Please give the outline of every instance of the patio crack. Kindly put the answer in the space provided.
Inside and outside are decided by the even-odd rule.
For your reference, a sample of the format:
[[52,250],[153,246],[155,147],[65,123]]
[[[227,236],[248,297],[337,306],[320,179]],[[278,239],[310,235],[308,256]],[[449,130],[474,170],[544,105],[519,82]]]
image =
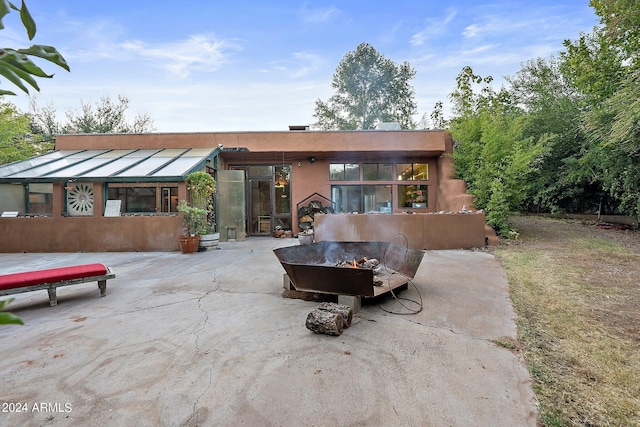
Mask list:
[[210,295],[210,294],[219,290],[219,284],[217,280],[216,272],[214,271],[212,275],[212,281],[213,287],[204,294],[197,299],[197,304],[199,311],[203,314],[204,318],[194,329],[192,333],[195,339],[195,351],[192,360],[192,363],[200,353],[200,332],[204,330],[208,322],[209,318],[209,314],[207,310],[202,306],[202,300]]
[[[197,357],[201,354],[200,345],[200,332],[204,330],[209,320],[209,313],[202,305],[202,300],[214,292],[219,291],[219,284],[217,281],[216,271],[213,272],[212,282],[214,287],[198,298],[197,301],[198,308],[205,318],[200,323],[193,331],[192,333],[195,339],[195,351],[191,360],[193,364]],[[187,420],[182,425],[187,426],[191,425],[193,419],[197,419],[201,410],[198,410],[199,403],[210,388],[213,381],[213,369],[209,367],[209,377],[206,385],[203,387],[201,392],[195,400],[192,407],[192,411]]]
[[[192,412],[187,419],[182,425],[184,426],[199,425],[198,420],[199,416],[206,408],[197,409],[199,403],[205,394],[211,386],[213,381],[213,370],[211,367],[209,370],[209,376],[208,383],[195,401],[192,408]],[[192,420],[194,420],[193,425]]]

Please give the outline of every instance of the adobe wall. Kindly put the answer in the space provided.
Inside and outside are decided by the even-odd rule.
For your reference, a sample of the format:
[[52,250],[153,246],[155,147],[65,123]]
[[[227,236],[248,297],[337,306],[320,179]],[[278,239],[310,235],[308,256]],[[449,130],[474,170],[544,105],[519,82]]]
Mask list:
[[470,214],[395,214],[391,215],[353,214],[315,215],[315,241],[388,241],[391,237],[393,243],[403,243],[401,236],[392,237],[398,233],[402,233],[407,239],[409,247],[413,249],[429,250],[466,249],[485,246],[485,218],[482,212]]
[[[445,149],[444,131],[285,131],[281,132],[229,132],[207,133],[162,133],[140,134],[96,134],[64,135],[56,136],[56,150],[89,149],[140,149],[163,148],[216,148],[221,144],[226,148],[247,148],[252,152],[270,152],[274,153],[291,152],[313,153],[355,151],[365,153],[377,153],[382,150],[403,152],[432,151],[434,155],[442,153]],[[398,144],[399,139],[402,143]]]
[[176,251],[180,249],[177,237],[182,234],[183,221],[180,215],[168,216],[73,217],[34,217],[0,218],[0,252],[95,252]]
[[464,181],[455,178],[455,169],[453,157],[453,142],[450,134],[447,133],[445,137],[445,153],[438,158],[437,167],[437,174],[439,178],[437,189],[437,198],[436,211],[455,212],[461,211],[464,205],[468,209],[475,209],[475,196],[467,193],[467,187]]

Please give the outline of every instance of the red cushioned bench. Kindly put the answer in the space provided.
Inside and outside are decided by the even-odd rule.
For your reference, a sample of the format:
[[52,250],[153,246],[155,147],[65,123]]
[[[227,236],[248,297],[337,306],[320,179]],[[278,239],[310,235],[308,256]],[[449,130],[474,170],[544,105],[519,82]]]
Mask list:
[[34,271],[0,275],[0,296],[9,295],[38,290],[47,289],[49,296],[51,306],[56,306],[57,302],[56,289],[59,287],[97,281],[101,296],[106,296],[106,280],[115,278],[115,273],[108,267],[99,263],[88,264]]

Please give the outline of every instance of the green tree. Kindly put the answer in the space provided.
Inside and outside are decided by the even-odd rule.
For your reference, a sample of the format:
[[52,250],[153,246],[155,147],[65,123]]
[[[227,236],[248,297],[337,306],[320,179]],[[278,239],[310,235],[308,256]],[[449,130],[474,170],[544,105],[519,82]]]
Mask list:
[[[43,59],[61,67],[68,71],[70,70],[63,56],[52,46],[38,45],[33,45],[26,49],[20,49],[4,48],[0,49],[0,75],[4,77],[27,94],[29,91],[25,83],[39,91],[39,87],[34,77],[47,78],[54,76],[46,73],[31,60],[32,57],[37,57]],[[24,1],[22,1],[20,9],[7,0],[0,0],[0,29],[4,29],[3,19],[10,13],[12,9],[19,12],[22,24],[26,30],[29,40],[34,39],[36,32],[36,24],[29,12]],[[12,91],[4,89],[0,89],[0,95],[16,95]]]
[[137,114],[132,121],[127,118],[126,114],[130,101],[125,95],[119,95],[116,102],[107,96],[101,97],[99,101],[92,103],[81,101],[81,110],[66,110],[67,123],[61,123],[56,117],[56,110],[52,103],[40,108],[35,101],[30,104],[33,131],[41,134],[46,138],[51,138],[58,134],[65,133],[143,133],[155,130],[153,121],[147,114]]
[[581,159],[587,142],[581,124],[583,98],[566,80],[561,73],[559,61],[553,57],[547,60],[542,58],[528,61],[514,76],[506,77],[510,85],[510,90],[528,116],[528,123],[523,136],[536,138],[543,135],[547,135],[546,157],[539,159],[536,170],[530,174],[526,204],[528,210],[547,212],[584,212],[593,208],[593,203],[602,197],[602,191],[587,178],[581,170]]
[[625,58],[635,62],[636,66],[640,60],[638,53],[640,50],[640,3],[635,0],[591,0],[590,4],[594,9],[597,15],[601,18],[600,21],[603,26],[606,36],[612,43],[620,48],[624,54]]
[[30,118],[28,114],[20,113],[14,105],[8,102],[0,102],[0,164],[4,164],[29,158],[36,155],[42,154],[52,149],[53,145],[51,142],[43,141],[39,135],[32,135],[30,127]]
[[509,230],[508,216],[510,212],[520,209],[526,199],[529,177],[536,169],[539,162],[544,156],[549,137],[545,134],[538,137],[524,136],[529,122],[523,110],[518,106],[512,94],[503,88],[496,92],[491,86],[492,78],[475,75],[470,67],[464,67],[457,79],[458,86],[451,95],[454,110],[457,114],[450,122],[450,130],[456,142],[454,157],[457,173],[467,183],[470,193],[475,194],[477,207],[486,210],[488,224],[493,227],[499,234],[506,235]]
[[406,62],[398,64],[378,53],[374,47],[366,43],[362,43],[352,52],[347,53],[340,62],[333,76],[332,83],[335,94],[326,101],[317,100],[313,116],[318,120],[314,126],[323,130],[337,129],[346,130],[373,129],[380,122],[399,122],[402,128],[407,129],[416,128],[412,117],[416,113],[415,92],[409,82],[415,75],[415,70]]
[[591,4],[600,18],[602,26],[595,28],[591,34],[583,35],[576,41],[565,41],[566,50],[563,54],[563,72],[580,93],[584,94],[586,108],[581,117],[582,127],[588,140],[579,163],[585,177],[590,177],[593,185],[597,185],[614,201],[616,210],[629,215],[640,216],[640,161],[640,82],[640,58],[637,51],[640,46],[640,6],[638,2],[625,0],[592,0]]

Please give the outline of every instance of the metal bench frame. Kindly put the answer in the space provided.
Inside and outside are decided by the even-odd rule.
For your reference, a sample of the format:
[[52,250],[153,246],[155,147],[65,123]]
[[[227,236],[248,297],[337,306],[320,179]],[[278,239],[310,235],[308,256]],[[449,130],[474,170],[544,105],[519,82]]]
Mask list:
[[46,289],[48,291],[50,306],[57,306],[57,300],[56,289],[60,287],[73,285],[97,281],[99,290],[102,297],[106,296],[106,280],[115,278],[115,273],[107,266],[107,274],[103,275],[83,277],[84,278],[71,279],[55,282],[47,282],[33,285],[29,285],[15,288],[0,290],[0,296],[3,296]]

